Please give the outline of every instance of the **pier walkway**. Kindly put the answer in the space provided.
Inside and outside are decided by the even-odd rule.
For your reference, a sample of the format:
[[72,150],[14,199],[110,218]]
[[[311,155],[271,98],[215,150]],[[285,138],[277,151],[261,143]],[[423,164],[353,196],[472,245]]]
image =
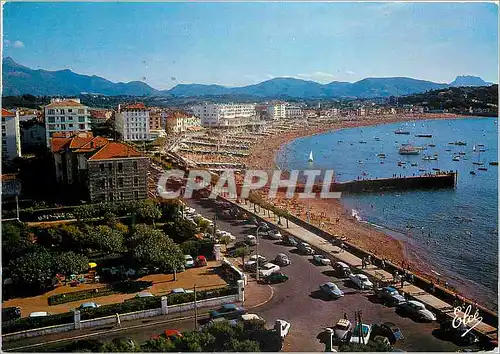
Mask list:
[[[283,225],[278,225],[273,216],[269,217],[266,214],[264,209],[260,207],[260,212],[255,213],[249,202],[247,205],[234,203],[234,201],[228,200],[228,201],[273,225],[285,233],[290,234],[299,239],[308,243],[316,249],[329,256],[337,260],[345,263],[363,273],[383,283],[392,283],[393,279],[392,274],[372,264],[368,265],[366,269],[362,269],[362,259],[347,251],[343,251],[340,247],[334,245],[330,242],[310,231],[290,221],[288,223],[288,228]],[[397,287],[403,292],[407,292],[411,298],[423,303],[426,307],[442,314],[452,319],[454,318],[454,307],[438,298],[428,293],[424,290],[405,281],[402,288],[398,284]],[[496,328],[487,324],[482,322],[472,330],[493,340],[497,340],[498,336]],[[460,312],[459,315],[463,318],[464,314]]]

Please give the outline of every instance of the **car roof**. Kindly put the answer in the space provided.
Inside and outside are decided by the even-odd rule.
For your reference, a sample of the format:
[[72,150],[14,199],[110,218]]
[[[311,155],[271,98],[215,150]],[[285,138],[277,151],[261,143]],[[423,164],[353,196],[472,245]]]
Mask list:
[[229,309],[235,309],[238,307],[234,304],[225,304],[221,306],[222,308]]
[[49,313],[44,311],[40,311],[38,312],[34,312],[30,313],[29,317],[37,317],[48,316],[49,314]]
[[425,305],[422,303],[414,300],[410,300],[409,302],[408,300],[408,303],[413,304],[415,306],[425,308]]
[[241,315],[241,318],[246,321],[249,320],[253,320],[255,319],[260,320],[260,316],[259,316],[256,314],[243,314],[245,315]]
[[357,274],[356,275],[358,278],[367,279],[369,278],[365,275],[363,274]]
[[175,288],[174,290],[173,288],[171,292],[174,292],[172,293],[177,292],[184,292],[186,291],[182,288]]
[[83,307],[94,306],[96,305],[95,302],[84,302],[86,303],[82,303],[81,306]]
[[190,255],[185,255],[185,257],[184,255],[185,259],[192,259],[192,256]]
[[332,282],[327,282],[323,284],[323,286],[334,287],[336,287],[336,285]]
[[391,292],[397,291],[394,287],[388,286],[386,287],[382,288],[386,290],[388,291]]
[[279,253],[276,255],[280,257],[284,257],[288,258],[289,257],[285,254],[283,253]]
[[139,297],[146,297],[155,296],[150,292],[141,292],[137,294]]
[[335,264],[345,268],[349,268],[349,267],[346,263],[342,262],[336,262]]

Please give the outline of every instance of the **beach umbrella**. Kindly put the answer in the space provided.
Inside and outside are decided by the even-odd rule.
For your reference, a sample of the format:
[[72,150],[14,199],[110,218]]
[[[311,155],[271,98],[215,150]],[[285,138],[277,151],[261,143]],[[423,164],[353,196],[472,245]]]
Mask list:
[[91,262],[88,264],[90,268],[93,268],[97,267],[97,264],[93,262]]

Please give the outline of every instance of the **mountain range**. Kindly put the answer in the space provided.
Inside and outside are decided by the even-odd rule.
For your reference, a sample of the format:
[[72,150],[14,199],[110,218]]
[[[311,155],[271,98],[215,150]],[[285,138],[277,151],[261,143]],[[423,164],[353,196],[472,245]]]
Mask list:
[[451,83],[438,83],[405,77],[375,78],[367,78],[353,83],[336,81],[326,84],[293,78],[276,78],[256,84],[240,87],[228,87],[217,85],[191,84],[179,84],[169,90],[156,90],[142,81],[121,82],[115,83],[98,76],[81,75],[68,70],[49,71],[40,69],[36,70],[16,63],[11,57],[5,57],[2,64],[3,74],[3,89],[2,96],[10,96],[26,94],[37,95],[61,95],[68,96],[86,93],[114,96],[126,95],[133,96],[197,97],[209,96],[240,95],[270,98],[368,98],[378,97],[401,96],[449,87],[466,86],[487,86],[492,85],[479,77],[471,76],[459,76]]

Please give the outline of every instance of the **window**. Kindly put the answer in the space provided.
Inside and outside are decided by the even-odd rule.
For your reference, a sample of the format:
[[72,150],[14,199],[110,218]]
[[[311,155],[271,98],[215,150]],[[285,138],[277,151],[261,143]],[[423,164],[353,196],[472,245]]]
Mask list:
[[49,117],[48,120],[49,123],[55,123],[55,117]]
[[100,189],[104,189],[105,187],[105,179],[100,179],[98,185],[98,186]]
[[68,113],[72,113],[72,109],[68,109]]
[[68,126],[69,128],[73,128],[74,125],[72,124],[68,124]]
[[61,129],[64,130],[66,129],[66,125],[65,124],[61,124]]
[[108,163],[108,169],[111,171],[113,168],[113,164],[112,163]]
[[79,129],[84,130],[85,128],[85,124],[79,124]]
[[65,110],[64,109],[60,109],[59,112],[59,113],[64,114],[65,112]]
[[113,179],[111,178],[109,178],[108,181],[108,186],[109,188],[113,188],[114,187],[113,183]]
[[51,130],[55,130],[55,124],[49,124],[48,129]]
[[114,194],[113,193],[109,193],[109,200],[112,201],[114,200]]
[[119,188],[123,187],[124,183],[124,179],[121,177],[119,178],[118,179],[118,187],[121,187]]
[[136,186],[139,184],[138,179],[138,177],[134,177],[133,181],[133,185]]
[[55,114],[55,110],[53,109],[49,109],[48,112],[49,115],[54,115]]
[[133,163],[133,167],[136,172],[138,168],[138,165],[137,161],[134,161]]
[[65,122],[65,117],[60,117],[60,121],[62,122]]
[[79,122],[85,122],[85,116],[79,116],[78,119]]
[[139,198],[139,192],[138,191],[134,191],[134,198],[137,199]]
[[5,137],[6,136],[6,132],[2,132],[2,136]]
[[120,162],[118,164],[118,172],[122,172],[123,170],[123,164],[124,163]]
[[84,109],[78,109],[78,114],[84,114]]
[[104,164],[102,163],[99,164],[100,170],[100,172],[104,172]]
[[123,200],[124,198],[124,194],[125,193],[121,192],[119,194],[120,199]]

